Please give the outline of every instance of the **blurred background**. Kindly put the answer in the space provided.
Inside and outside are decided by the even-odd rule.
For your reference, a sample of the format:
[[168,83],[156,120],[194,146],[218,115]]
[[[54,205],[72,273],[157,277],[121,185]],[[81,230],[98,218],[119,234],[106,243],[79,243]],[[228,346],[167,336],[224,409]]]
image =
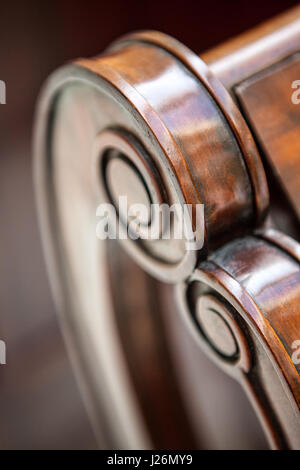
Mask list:
[[0,105],[0,213],[1,217],[0,240],[0,338],[7,344],[7,364],[0,366],[0,449],[96,448],[96,444],[70,365],[60,333],[51,296],[44,263],[36,217],[32,176],[31,135],[35,103],[42,83],[51,72],[65,62],[80,56],[98,55],[112,40],[125,33],[140,29],[155,29],[171,34],[197,52],[203,51],[298,3],[291,0],[216,1],[182,0],[163,1],[143,0],[78,1],[62,0],[17,2],[13,0],[0,3],[0,79],[7,83],[7,105]]

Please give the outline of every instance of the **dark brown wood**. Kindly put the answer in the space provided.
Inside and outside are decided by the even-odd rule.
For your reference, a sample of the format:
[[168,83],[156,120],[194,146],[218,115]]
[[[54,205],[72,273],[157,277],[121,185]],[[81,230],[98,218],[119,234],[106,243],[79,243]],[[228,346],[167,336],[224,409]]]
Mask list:
[[[300,296],[300,272],[299,245],[273,230],[260,233],[259,237],[248,237],[233,242],[219,250],[208,261],[201,264],[182,293],[185,313],[187,317],[192,313],[196,327],[199,325],[204,348],[219,365],[241,382],[254,401],[254,405],[261,411],[261,419],[275,448],[300,447],[299,423],[300,411],[299,364],[293,363],[294,343],[298,340],[300,324],[299,314]],[[227,321],[236,337],[239,347],[239,353],[232,358],[217,353],[198,321],[196,307],[199,298],[209,295],[224,302],[214,309]],[[230,313],[224,314],[226,307]]]
[[126,253],[122,250],[117,242],[110,241],[107,252],[110,261],[108,265],[110,270],[109,274],[112,287],[112,295],[114,306],[114,311],[120,334],[121,341],[125,350],[132,379],[147,426],[153,443],[156,448],[171,449],[192,449],[199,448],[199,438],[197,442],[186,415],[168,346],[165,338],[168,334],[164,319],[163,308],[163,297],[159,282],[152,278],[135,263],[133,263]]
[[299,51],[300,37],[300,7],[298,6],[278,16],[237,37],[232,39],[217,47],[207,52],[201,54],[202,59],[208,64],[211,70],[220,80],[228,90],[233,90],[234,86],[240,83],[244,80],[292,55]]
[[300,114],[299,105],[292,102],[292,95],[295,90],[291,86],[300,72],[300,54],[290,56],[284,60],[243,82],[235,89],[241,105],[266,157],[289,200],[299,220],[300,218],[300,169]]
[[[263,218],[268,202],[268,193],[264,174],[255,144],[243,119],[236,106],[222,85],[215,80],[210,80],[209,72],[199,59],[177,42],[161,34],[151,33],[130,36],[114,46],[113,51],[118,50],[112,56],[106,55],[97,59],[78,62],[115,85],[121,92],[126,95],[160,144],[181,187],[185,203],[189,204],[204,203],[206,213],[206,238],[212,247],[220,244],[235,232],[240,233]],[[183,67],[182,61],[195,73],[194,79]],[[156,94],[158,89],[165,99],[157,100]],[[219,110],[220,106],[225,113],[222,119]],[[174,89],[170,87],[170,81],[176,83]],[[173,52],[174,58],[162,49]],[[146,85],[153,80],[153,86]],[[253,208],[252,196],[256,202]],[[146,149],[148,144],[142,141]],[[208,127],[204,122],[211,122]],[[211,191],[212,184],[215,189]]]
[[[53,288],[60,307],[66,339],[98,434],[109,436],[105,441],[116,447],[188,447],[188,443],[200,446],[186,409],[188,393],[176,378],[183,375],[177,366],[190,367],[189,361],[168,342],[168,330],[162,320],[161,305],[172,297],[167,306],[182,306],[185,340],[189,335],[227,373],[242,383],[274,448],[300,448],[299,365],[292,362],[293,345],[300,335],[300,286],[299,243],[268,226],[277,226],[273,214],[265,221],[267,210],[275,206],[274,185],[279,183],[289,197],[295,213],[299,214],[299,110],[286,103],[290,89],[285,86],[300,68],[298,63],[300,10],[296,9],[281,20],[204,56],[208,64],[173,38],[157,32],[136,33],[117,40],[103,55],[90,59],[81,59],[55,73],[46,86],[39,105],[35,135],[36,177],[40,215]],[[95,239],[96,209],[99,203],[114,201],[119,191],[112,165],[126,162],[127,179],[139,185],[122,182],[122,189],[134,199],[142,186],[142,200],[205,206],[205,223],[194,236],[205,241],[198,251],[188,250],[184,239],[126,240],[119,241],[139,268],[118,250],[108,252],[106,244]],[[173,285],[170,297],[164,296],[162,285],[150,279],[141,269],[155,277]],[[289,234],[292,217],[289,213],[279,227]],[[195,229],[195,218],[193,214],[188,223]],[[268,161],[275,170],[270,177]],[[270,202],[267,182],[272,188]],[[119,181],[124,167],[119,165]]]

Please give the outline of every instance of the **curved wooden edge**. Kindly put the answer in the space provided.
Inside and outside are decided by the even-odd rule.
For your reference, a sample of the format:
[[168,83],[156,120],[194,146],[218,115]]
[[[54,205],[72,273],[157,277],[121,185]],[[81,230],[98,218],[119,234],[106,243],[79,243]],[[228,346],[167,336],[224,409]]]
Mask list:
[[300,7],[297,6],[260,24],[247,32],[243,33],[208,51],[204,51],[201,56],[217,76],[228,89],[232,89],[238,84],[264,69],[271,66],[289,56],[299,51],[300,29]]
[[128,42],[143,42],[155,45],[164,49],[173,55],[185,65],[203,84],[214,99],[227,121],[237,141],[246,164],[253,189],[253,197],[256,210],[256,222],[258,226],[264,220],[269,204],[269,194],[265,172],[255,142],[249,129],[242,115],[230,94],[205,63],[204,61],[185,46],[175,39],[163,33],[155,31],[146,31],[129,34],[121,38],[111,45],[111,49],[117,48],[121,45]]
[[300,244],[295,240],[289,236],[273,228],[263,229],[255,231],[256,235],[274,244],[293,257],[300,263]]
[[[105,282],[99,295],[102,308],[78,313],[76,290],[71,291],[69,283],[73,273],[69,272],[69,260],[63,246],[61,229],[58,218],[53,175],[52,148],[49,144],[53,122],[53,105],[61,88],[75,81],[83,83],[87,78],[82,76],[82,68],[71,66],[59,70],[49,81],[39,103],[35,123],[34,158],[34,177],[39,219],[48,271],[63,334],[81,392],[98,441],[101,448],[158,448],[190,449],[196,447],[195,439],[183,406],[165,339],[161,312],[159,283],[153,279],[127,256],[120,247],[110,249],[103,241],[101,251],[105,252],[101,258],[99,269],[103,274]],[[96,312],[102,327],[98,332],[100,344],[102,335],[107,335],[106,342],[112,350],[120,350],[121,357],[113,353],[104,373],[98,354],[88,342],[88,338],[85,317]],[[137,329],[136,312],[144,308],[139,320],[147,323],[143,336]],[[139,283],[139,291],[128,291],[126,282]],[[90,205],[88,190],[85,205]],[[107,329],[106,321],[114,326]],[[115,377],[110,383],[107,375]],[[91,294],[87,291],[87,300]],[[100,253],[95,253],[96,259]]]
[[[231,243],[217,251],[208,261],[201,263],[191,278],[189,284],[198,283],[211,289],[211,296],[215,293],[221,296],[226,305],[232,306],[236,312],[231,323],[241,320],[248,342],[248,349],[241,349],[242,358],[233,363],[217,355],[195,327],[195,321],[189,323],[199,341],[199,343],[214,361],[228,373],[241,381],[250,397],[274,448],[300,448],[300,385],[299,366],[293,362],[293,342],[300,337],[300,285],[299,244],[286,236],[274,231],[268,231],[258,237],[247,237]],[[190,316],[193,306],[183,299],[190,295],[187,286],[181,294],[182,309],[186,317]],[[241,359],[248,354],[251,358],[251,367],[245,368],[245,361]],[[238,256],[243,253],[244,261]]]
[[[39,141],[36,145],[42,146],[42,138],[46,141],[48,137],[42,134],[38,120],[47,119],[51,120],[51,110],[59,93],[64,87],[73,83],[87,83],[97,89],[101,86],[99,79],[104,80],[127,100],[129,95],[131,105],[146,122],[150,122],[154,135],[163,151],[168,162],[177,175],[177,183],[180,188],[180,195],[183,199],[181,202],[195,205],[200,203],[199,197],[184,158],[173,137],[163,122],[143,97],[128,83],[123,79],[119,73],[111,68],[90,59],[83,59],[63,67],[50,76],[42,91],[37,112],[40,118],[36,118],[35,139]],[[198,252],[188,249],[183,259],[178,264],[167,264],[139,250],[136,245],[125,240],[123,245],[130,255],[134,257],[143,268],[157,278],[167,282],[175,283],[188,277],[195,267],[199,256]],[[205,256],[207,252],[207,235],[206,228],[204,225],[204,244],[201,256]],[[183,191],[181,182],[188,180],[187,191]],[[45,185],[49,183],[44,181]]]

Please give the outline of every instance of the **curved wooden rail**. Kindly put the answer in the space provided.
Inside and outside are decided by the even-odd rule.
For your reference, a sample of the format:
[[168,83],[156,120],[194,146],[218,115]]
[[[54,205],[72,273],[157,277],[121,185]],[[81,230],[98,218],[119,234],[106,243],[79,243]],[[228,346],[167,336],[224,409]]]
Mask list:
[[[66,338],[88,407],[102,446],[125,448],[147,447],[180,448],[206,446],[203,439],[200,445],[187,410],[185,393],[180,383],[178,365],[164,317],[166,308],[180,308],[188,335],[227,373],[242,383],[253,405],[273,448],[300,448],[299,369],[294,353],[300,337],[300,277],[297,215],[298,181],[286,163],[292,160],[296,173],[300,168],[295,135],[300,132],[299,116],[282,91],[273,112],[288,113],[289,129],[282,118],[275,151],[269,127],[255,107],[254,93],[258,92],[262,107],[273,104],[264,90],[280,81],[272,66],[288,81],[292,71],[285,72],[286,59],[300,65],[296,52],[298,9],[289,18],[291,35],[272,32],[263,41],[273,60],[257,60],[252,54],[246,76],[244,57],[228,48],[208,55],[209,66],[176,40],[156,32],[137,33],[120,39],[102,55],[93,59],[81,59],[55,73],[48,81],[42,93],[37,113],[35,135],[35,176],[41,225],[50,275]],[[99,241],[96,236],[97,206],[109,202],[115,205],[117,197],[122,195],[150,207],[154,203],[190,205],[194,208],[186,222],[198,250],[188,248],[187,238],[165,240],[160,232],[155,240],[130,238],[119,240],[127,255],[115,243]],[[200,204],[204,204],[204,218],[199,228],[194,209]],[[251,51],[258,37],[251,34],[243,45]],[[141,231],[157,222],[150,211]],[[123,232],[127,230],[124,214],[118,209],[117,213]],[[286,131],[295,139],[288,146],[284,146]],[[171,284],[168,295],[164,285],[153,277]],[[190,366],[184,358],[181,367]]]

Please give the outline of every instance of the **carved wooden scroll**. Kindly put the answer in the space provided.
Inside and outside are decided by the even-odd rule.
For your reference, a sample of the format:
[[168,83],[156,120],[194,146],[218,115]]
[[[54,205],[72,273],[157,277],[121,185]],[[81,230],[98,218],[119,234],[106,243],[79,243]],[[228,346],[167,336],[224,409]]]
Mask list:
[[[50,275],[66,339],[101,446],[124,448],[133,447],[187,448],[205,446],[205,425],[201,442],[187,409],[182,372],[192,366],[196,373],[188,389],[202,387],[198,377],[205,377],[205,368],[196,368],[198,350],[204,350],[223,370],[242,384],[254,408],[271,445],[275,448],[300,448],[300,386],[297,348],[300,343],[300,247],[299,243],[300,105],[292,103],[293,82],[300,79],[300,10],[296,9],[274,22],[199,57],[173,38],[157,32],[135,33],[122,38],[96,58],[79,60],[61,69],[50,77],[42,93],[37,114],[35,136],[35,168],[38,205]],[[119,196],[147,208],[146,217],[131,227],[132,233],[145,234],[150,227],[158,227],[156,238],[121,236],[119,241],[101,241],[96,237],[97,207],[105,203],[116,207]],[[169,207],[189,205],[192,209],[186,222],[188,229],[181,238],[165,237],[151,208],[153,204]],[[188,359],[170,338],[170,323],[180,325],[177,333],[193,344],[197,353]],[[123,209],[118,207],[116,213],[124,236],[129,222]],[[199,226],[195,207],[204,207],[204,215]]]

